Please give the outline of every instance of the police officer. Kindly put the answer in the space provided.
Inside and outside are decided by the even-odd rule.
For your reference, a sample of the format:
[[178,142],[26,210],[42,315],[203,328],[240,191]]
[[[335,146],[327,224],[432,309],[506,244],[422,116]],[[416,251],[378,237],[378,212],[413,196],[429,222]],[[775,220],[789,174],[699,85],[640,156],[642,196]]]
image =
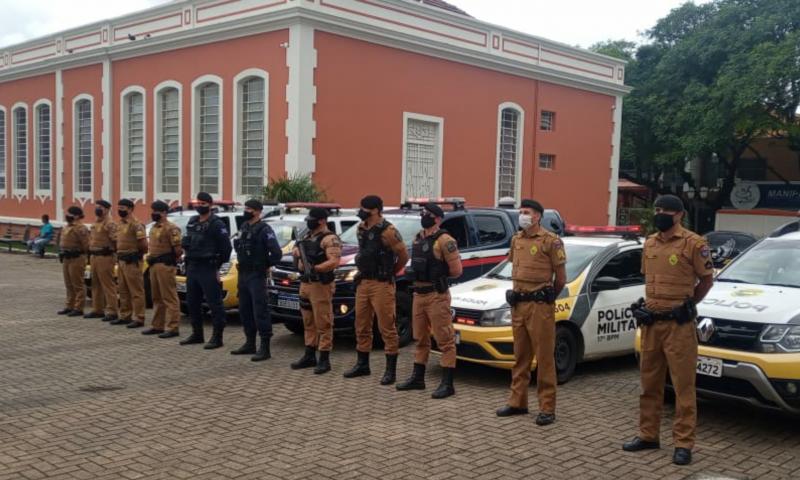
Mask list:
[[71,317],[82,316],[85,302],[85,296],[84,273],[87,261],[86,256],[89,246],[89,231],[81,221],[84,217],[83,210],[77,206],[71,206],[66,210],[65,217],[67,225],[62,232],[60,239],[59,252],[59,258],[62,263],[62,269],[66,292],[65,308],[57,312],[60,315],[66,315]]
[[118,301],[116,283],[114,277],[114,252],[116,245],[117,224],[111,219],[110,212],[111,205],[108,201],[100,199],[95,202],[95,212],[96,220],[91,228],[89,249],[91,270],[91,285],[93,310],[83,318],[101,318],[105,321],[112,321],[117,319]]
[[169,210],[168,204],[162,201],[154,201],[151,205],[151,218],[154,223],[150,230],[148,258],[150,284],[154,310],[150,328],[142,331],[142,335],[156,335],[160,338],[171,338],[179,335],[180,312],[176,286],[176,273],[177,261],[182,257],[182,250],[181,246],[182,234],[180,228],[169,220],[167,214]]
[[[270,340],[272,336],[272,325],[266,297],[268,272],[270,267],[278,263],[282,256],[282,250],[272,229],[267,223],[261,221],[262,203],[254,198],[245,202],[244,219],[234,244],[237,253],[238,271],[239,312],[246,339],[245,344],[230,353],[234,355],[255,354],[251,357],[251,361],[262,361],[271,358],[270,347]],[[257,331],[261,340],[257,352],[255,344]]]
[[117,242],[116,246],[118,265],[117,274],[120,306],[119,311],[119,318],[110,322],[111,325],[126,325],[130,328],[138,328],[144,326],[145,316],[145,301],[144,280],[141,263],[148,248],[145,227],[133,214],[134,202],[128,199],[121,199],[118,203],[118,214],[120,221],[117,230]]
[[232,249],[229,233],[223,221],[211,212],[213,201],[212,195],[201,191],[196,197],[195,215],[188,222],[185,235],[182,240],[182,245],[185,255],[187,281],[187,300],[193,333],[182,341],[180,345],[186,345],[204,343],[202,311],[202,302],[204,298],[211,311],[213,327],[212,338],[203,348],[210,350],[223,347],[223,332],[225,325],[225,313],[222,301],[222,291],[220,283],[219,269],[222,264],[229,261]]
[[359,251],[355,260],[358,270],[355,312],[355,326],[357,341],[357,362],[352,368],[344,373],[344,378],[352,378],[370,374],[369,357],[373,343],[373,322],[376,317],[386,356],[386,367],[380,385],[389,385],[395,383],[399,343],[396,325],[395,277],[405,266],[408,259],[407,249],[398,230],[382,216],[383,202],[379,196],[371,195],[361,199],[358,216],[362,221],[357,228]]
[[[293,255],[301,273],[300,304],[304,327],[305,353],[299,360],[291,364],[291,369],[301,369],[316,366],[313,373],[322,374],[331,370],[329,356],[332,348],[333,324],[332,297],[335,289],[334,270],[338,267],[341,255],[341,242],[337,235],[329,230],[327,226],[328,213],[326,209],[315,207],[310,210],[306,220],[308,232],[293,250]],[[320,351],[319,362],[316,358],[316,350]],[[307,265],[302,259],[308,260]]]
[[631,305],[641,329],[641,351],[640,366],[641,382],[639,435],[622,446],[625,451],[635,451],[660,448],[660,426],[666,375],[669,370],[676,397],[673,430],[674,445],[673,464],[684,465],[691,463],[691,453],[695,440],[696,416],[696,365],[698,348],[695,322],[696,314],[695,305],[703,299],[713,285],[713,267],[708,246],[704,238],[680,226],[685,212],[681,199],[673,195],[662,195],[655,200],[655,226],[659,232],[648,237],[644,245],[642,269],[646,282],[646,301]]
[[425,389],[424,377],[431,346],[430,337],[432,333],[441,352],[440,364],[443,371],[441,383],[432,394],[432,398],[439,399],[448,397],[455,394],[453,379],[456,362],[455,337],[450,307],[451,299],[448,287],[448,278],[458,278],[463,270],[456,241],[445,230],[439,229],[445,213],[438,205],[430,203],[424,206],[421,217],[422,230],[417,234],[413,243],[411,267],[407,273],[414,282],[413,290],[412,323],[414,337],[417,341],[412,375],[404,382],[397,385],[397,390]]
[[540,412],[535,421],[540,427],[555,422],[556,390],[556,375],[554,354],[555,334],[555,299],[564,287],[566,280],[566,256],[563,244],[556,235],[544,229],[540,224],[544,210],[541,204],[535,200],[525,199],[520,204],[519,226],[522,230],[512,237],[508,261],[512,263],[513,290],[507,291],[507,300],[511,307],[515,362],[512,371],[511,393],[507,405],[497,410],[496,414],[501,417],[528,413],[528,387],[530,382],[531,366],[534,354],[537,360],[537,389]]

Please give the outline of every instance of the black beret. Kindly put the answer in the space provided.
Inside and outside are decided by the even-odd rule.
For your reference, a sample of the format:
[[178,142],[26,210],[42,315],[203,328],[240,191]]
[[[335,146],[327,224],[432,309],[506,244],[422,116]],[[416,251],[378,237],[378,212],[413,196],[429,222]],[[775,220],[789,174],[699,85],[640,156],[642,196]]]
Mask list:
[[444,212],[441,207],[434,203],[428,203],[424,205],[423,204],[423,209],[428,212],[437,217],[442,218],[444,217]]
[[540,214],[544,214],[544,209],[541,204],[537,201],[532,199],[523,199],[520,204],[520,208],[529,208],[539,212]]
[[95,204],[103,207],[107,209],[109,209],[111,208],[111,204],[107,201],[102,199],[99,199],[95,201]]
[[166,202],[159,200],[155,200],[157,201],[152,202],[151,207],[152,210],[158,212],[168,212],[169,210],[169,206]]
[[383,210],[383,203],[382,199],[378,196],[374,195],[369,195],[361,199],[360,206],[366,209],[376,209]]
[[668,195],[661,195],[656,199],[654,203],[654,207],[658,208],[662,208],[664,210],[672,212],[684,212],[684,205],[681,199],[674,195],[666,194]]
[[74,216],[83,216],[84,214],[83,209],[77,206],[71,206],[67,209],[67,213]]
[[328,210],[324,208],[318,207],[314,207],[309,210],[308,217],[318,220],[327,219],[329,216]]
[[134,208],[134,204],[131,200],[122,198],[118,201],[118,205],[123,206],[125,206],[129,208]]
[[199,192],[196,197],[196,200],[204,202],[211,204],[213,204],[213,199],[211,195],[209,193],[205,192]]
[[263,210],[263,206],[262,202],[256,199],[251,199],[246,201],[244,205],[254,210],[261,211]]

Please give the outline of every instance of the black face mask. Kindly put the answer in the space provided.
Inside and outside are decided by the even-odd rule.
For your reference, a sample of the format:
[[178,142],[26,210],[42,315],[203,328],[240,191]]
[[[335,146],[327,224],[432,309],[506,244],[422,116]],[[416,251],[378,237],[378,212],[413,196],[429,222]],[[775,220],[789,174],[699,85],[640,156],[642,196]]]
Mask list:
[[129,212],[126,210],[118,210],[118,215],[122,218],[123,218],[127,217]]
[[665,232],[674,226],[674,220],[672,214],[664,213],[657,213],[654,218],[654,224],[657,229],[662,232]]
[[306,221],[306,225],[308,229],[308,230],[312,231],[319,227],[319,220],[315,219],[307,219]]
[[151,219],[155,222],[157,222],[162,218],[161,213],[157,213],[153,212],[155,213],[151,213]]
[[210,207],[206,206],[199,206],[197,207],[196,208],[196,212],[200,215],[205,215],[209,213],[210,211]]
[[75,217],[72,215],[65,215],[65,218],[66,222],[71,223],[75,220]]
[[244,221],[249,221],[253,219],[255,215],[254,214],[253,212],[245,211],[243,213],[243,217]]
[[359,210],[356,215],[363,221],[365,221],[371,216],[370,212],[367,211],[363,209],[359,209]]
[[427,215],[423,215],[421,218],[421,225],[424,229],[428,229],[434,226],[435,224],[435,219],[433,216]]
[[99,207],[95,209],[94,212],[97,217],[102,217],[104,213],[103,209]]

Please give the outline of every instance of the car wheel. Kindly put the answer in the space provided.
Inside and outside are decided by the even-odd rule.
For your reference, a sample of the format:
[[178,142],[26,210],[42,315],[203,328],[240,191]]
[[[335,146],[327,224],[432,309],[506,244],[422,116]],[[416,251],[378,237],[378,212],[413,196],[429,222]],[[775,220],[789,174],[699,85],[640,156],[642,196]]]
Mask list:
[[556,327],[555,348],[555,364],[558,383],[563,384],[570,380],[574,374],[577,363],[578,353],[578,342],[573,332],[569,327],[563,326]]
[[286,319],[283,323],[286,328],[294,335],[303,335],[304,329],[302,322],[294,320],[290,320]]

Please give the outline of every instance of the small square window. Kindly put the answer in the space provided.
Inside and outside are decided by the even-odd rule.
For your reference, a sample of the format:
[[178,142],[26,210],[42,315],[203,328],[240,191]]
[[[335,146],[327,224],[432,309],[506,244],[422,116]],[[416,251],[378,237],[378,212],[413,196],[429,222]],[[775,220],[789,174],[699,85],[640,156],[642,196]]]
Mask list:
[[542,111],[541,114],[540,129],[543,131],[554,131],[555,127],[555,116],[556,116],[555,112],[549,111]]
[[549,154],[539,154],[539,168],[543,170],[553,170],[555,165],[555,155]]

